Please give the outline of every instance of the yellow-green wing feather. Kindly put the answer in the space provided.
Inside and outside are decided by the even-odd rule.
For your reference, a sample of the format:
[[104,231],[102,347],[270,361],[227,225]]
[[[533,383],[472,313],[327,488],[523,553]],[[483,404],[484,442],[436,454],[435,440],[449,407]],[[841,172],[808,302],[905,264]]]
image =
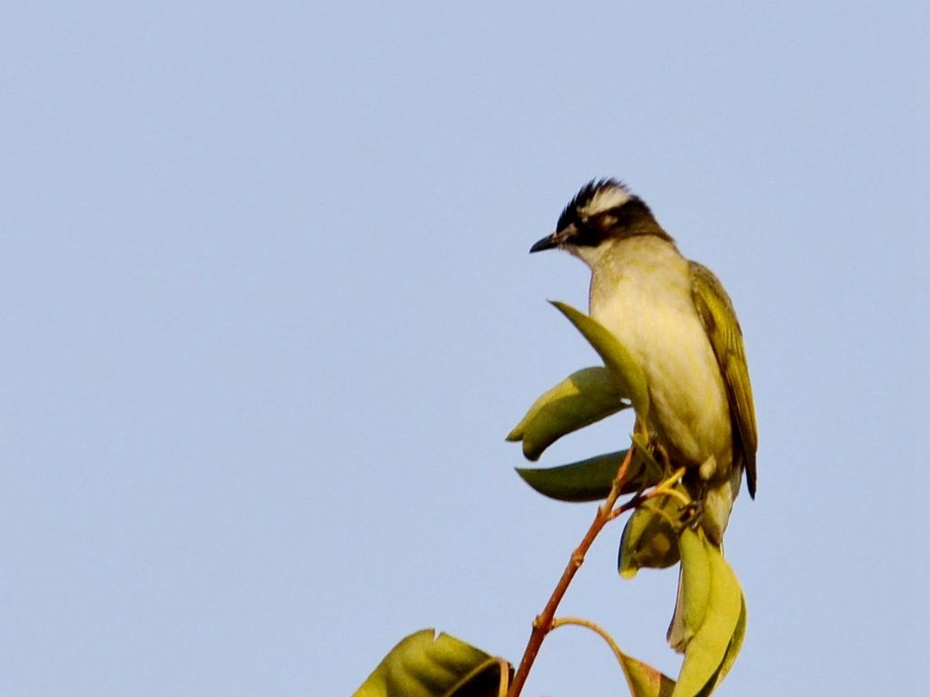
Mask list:
[[753,399],[741,329],[730,299],[717,277],[703,265],[692,261],[690,265],[692,292],[695,306],[707,332],[727,389],[735,432],[738,437],[737,449],[742,451],[742,459],[746,470],[748,490],[753,498],[756,490],[756,455],[758,438]]

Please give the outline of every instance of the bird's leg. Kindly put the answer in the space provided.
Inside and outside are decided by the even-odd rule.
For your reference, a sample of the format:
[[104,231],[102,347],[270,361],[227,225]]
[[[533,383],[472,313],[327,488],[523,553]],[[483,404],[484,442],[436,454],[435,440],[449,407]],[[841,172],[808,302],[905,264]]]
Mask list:
[[661,467],[663,472],[667,475],[672,471],[671,459],[665,447],[654,438],[652,443],[654,458]]
[[699,498],[695,500],[689,500],[683,508],[679,521],[686,527],[697,528],[703,517],[704,513],[703,499]]
[[671,458],[666,448],[659,440],[657,432],[649,429],[644,421],[637,417],[634,427],[634,441],[638,438],[640,442],[644,443],[646,447],[641,449],[641,453],[645,455],[656,465],[657,465],[662,477],[668,477],[672,471],[672,465]]
[[695,495],[682,512],[680,520],[684,525],[696,528],[701,521],[704,514],[704,503],[708,485],[708,480],[716,473],[717,465],[715,457],[711,454],[697,469],[698,490]]

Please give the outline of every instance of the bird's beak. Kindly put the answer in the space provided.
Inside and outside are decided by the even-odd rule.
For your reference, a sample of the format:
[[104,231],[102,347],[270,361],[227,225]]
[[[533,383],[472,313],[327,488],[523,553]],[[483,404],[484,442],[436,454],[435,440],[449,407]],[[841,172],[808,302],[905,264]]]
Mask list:
[[570,225],[565,228],[539,240],[533,245],[529,251],[533,253],[559,247],[575,235],[576,230],[574,225]]

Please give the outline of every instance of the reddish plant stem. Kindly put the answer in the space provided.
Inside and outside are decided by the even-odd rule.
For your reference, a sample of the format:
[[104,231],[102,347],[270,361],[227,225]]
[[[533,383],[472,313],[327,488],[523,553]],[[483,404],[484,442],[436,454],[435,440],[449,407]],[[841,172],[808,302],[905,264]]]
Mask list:
[[638,502],[636,498],[614,511],[614,507],[621,493],[621,489],[633,457],[634,449],[632,445],[620,466],[609,495],[598,508],[593,522],[582,540],[573,552],[567,565],[541,614],[534,619],[530,637],[507,697],[519,697],[535,659],[547,634],[551,631],[555,613],[576,572],[582,565],[586,554],[595,539],[604,526],[618,514],[635,506]]

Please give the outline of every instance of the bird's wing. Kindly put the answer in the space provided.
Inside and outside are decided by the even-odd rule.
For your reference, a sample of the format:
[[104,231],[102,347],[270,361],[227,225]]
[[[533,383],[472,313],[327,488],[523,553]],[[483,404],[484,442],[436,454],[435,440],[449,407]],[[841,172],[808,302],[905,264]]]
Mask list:
[[690,267],[692,294],[694,303],[709,338],[726,386],[733,419],[742,449],[749,493],[753,498],[756,490],[756,456],[758,437],[752,392],[745,355],[741,329],[730,299],[717,277],[703,265],[692,261]]

